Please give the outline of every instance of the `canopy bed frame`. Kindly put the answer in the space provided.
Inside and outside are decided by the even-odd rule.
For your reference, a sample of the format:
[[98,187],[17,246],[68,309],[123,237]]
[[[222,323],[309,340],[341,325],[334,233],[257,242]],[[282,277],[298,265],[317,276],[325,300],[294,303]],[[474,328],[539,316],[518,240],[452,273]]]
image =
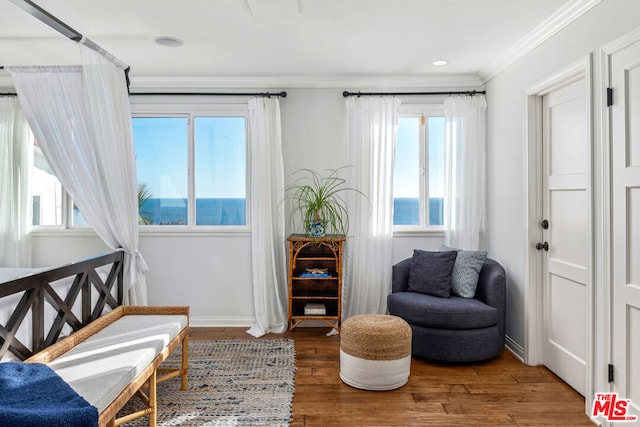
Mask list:
[[105,313],[123,304],[123,266],[124,252],[116,251],[109,254],[93,257],[46,270],[34,269],[38,272],[29,274],[0,283],[0,359],[25,360],[43,349],[52,345],[62,337],[79,330]]

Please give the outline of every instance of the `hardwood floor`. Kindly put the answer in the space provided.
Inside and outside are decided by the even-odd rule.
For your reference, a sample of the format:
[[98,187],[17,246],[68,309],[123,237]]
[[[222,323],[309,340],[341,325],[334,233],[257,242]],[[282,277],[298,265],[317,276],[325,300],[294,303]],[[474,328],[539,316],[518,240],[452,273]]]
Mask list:
[[[544,367],[531,367],[522,363],[506,350],[497,359],[484,363],[457,365],[431,363],[416,358],[412,359],[410,379],[406,385],[396,390],[381,392],[359,390],[344,384],[339,377],[339,335],[327,337],[328,328],[296,328],[288,337],[296,342],[296,374],[291,427],[338,426],[457,426],[464,425],[487,426],[595,426],[585,414],[585,399]],[[190,339],[255,339],[245,333],[246,328],[192,328]],[[283,335],[266,335],[263,339],[280,338]]]

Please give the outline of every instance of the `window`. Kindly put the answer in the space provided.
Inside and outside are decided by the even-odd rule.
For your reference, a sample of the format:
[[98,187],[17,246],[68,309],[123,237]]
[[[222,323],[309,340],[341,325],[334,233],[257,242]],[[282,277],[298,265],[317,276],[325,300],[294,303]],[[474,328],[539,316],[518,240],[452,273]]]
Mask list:
[[[68,194],[63,188],[59,180],[53,171],[45,157],[38,143],[34,139],[33,164],[31,179],[32,207],[32,225],[37,228],[65,228],[66,223],[74,227],[82,227],[89,228],[88,224]],[[66,220],[67,212],[71,212],[70,218]],[[72,205],[72,210],[67,208]]]
[[[151,225],[188,225],[188,117],[133,117],[132,122],[133,136],[135,149],[137,174],[139,190],[139,212],[144,224]],[[141,194],[146,191],[146,195]]]
[[396,229],[419,229],[436,228],[443,225],[445,144],[445,121],[441,108],[431,108],[425,107],[402,111],[398,120],[398,132],[394,173],[394,213],[393,222]]
[[141,115],[134,117],[132,121],[138,179],[141,224],[154,226],[245,226],[247,214],[247,148],[246,114],[231,115],[195,113],[168,115]]
[[33,150],[33,169],[31,179],[32,207],[32,224],[35,226],[61,226],[63,223],[63,213],[66,194],[63,190],[60,182],[54,173],[36,141],[34,139]]
[[246,225],[246,140],[245,117],[195,117],[195,213],[196,225]]
[[[195,105],[192,112],[181,105],[177,105],[178,112],[165,112],[173,106],[154,105],[137,105],[132,122],[132,129],[137,169],[139,216],[140,224],[158,229],[186,229],[212,227],[247,227],[247,120],[248,112],[246,104],[215,105],[211,108]],[[38,145],[34,141],[34,166],[32,184],[33,226],[67,228],[74,227],[88,227],[86,220],[68,195],[51,169]]]

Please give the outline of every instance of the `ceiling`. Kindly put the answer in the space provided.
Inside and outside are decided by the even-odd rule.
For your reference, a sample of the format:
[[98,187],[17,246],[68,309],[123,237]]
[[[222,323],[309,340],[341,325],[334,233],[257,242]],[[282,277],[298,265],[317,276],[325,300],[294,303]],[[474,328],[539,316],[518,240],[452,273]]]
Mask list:
[[[471,85],[481,84],[601,0],[181,0],[34,0],[38,5],[130,66],[132,87],[160,85],[189,86],[191,82],[245,86],[255,85],[314,86],[314,82],[350,79],[371,82],[402,78],[413,84],[454,80]],[[79,63],[79,51],[76,44],[42,23],[8,0],[0,0],[0,65],[43,65]],[[182,47],[161,47],[154,42],[156,36],[173,36],[185,41]],[[10,79],[6,71],[0,71],[0,87]],[[448,60],[448,65],[437,67],[431,63],[440,59]]]

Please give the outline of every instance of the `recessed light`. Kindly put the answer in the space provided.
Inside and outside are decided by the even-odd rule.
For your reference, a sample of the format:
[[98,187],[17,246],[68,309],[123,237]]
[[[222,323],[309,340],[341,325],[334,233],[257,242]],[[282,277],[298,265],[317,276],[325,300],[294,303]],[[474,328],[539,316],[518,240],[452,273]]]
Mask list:
[[156,44],[167,47],[178,47],[183,46],[185,42],[182,40],[178,38],[171,36],[157,36],[154,40]]
[[448,61],[446,60],[437,60],[433,62],[432,61],[432,65],[437,66],[443,66],[448,64]]

